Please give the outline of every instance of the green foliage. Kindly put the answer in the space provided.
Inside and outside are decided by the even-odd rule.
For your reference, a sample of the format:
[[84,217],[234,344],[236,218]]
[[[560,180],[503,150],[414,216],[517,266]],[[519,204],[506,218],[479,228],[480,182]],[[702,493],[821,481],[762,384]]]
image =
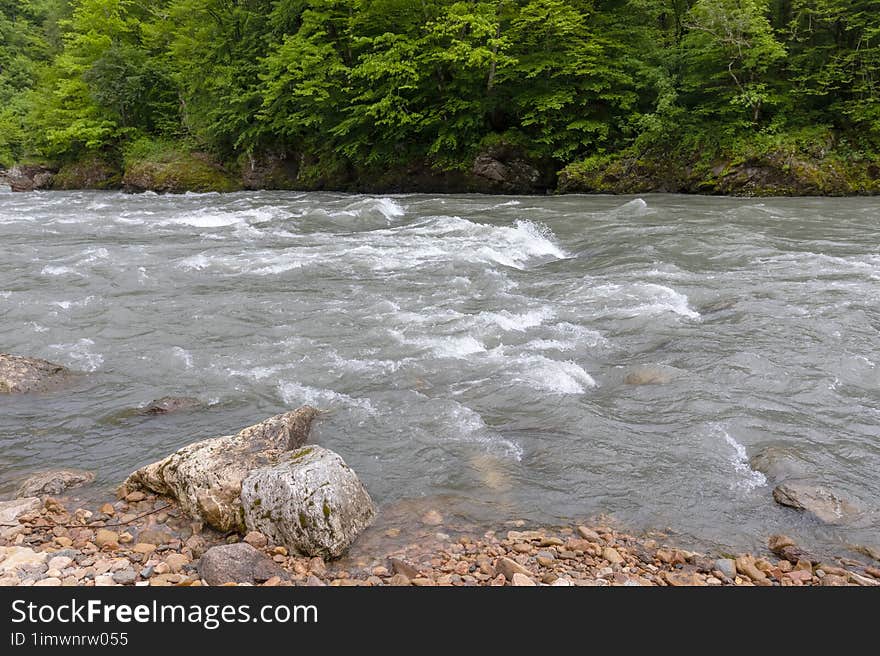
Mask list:
[[34,156],[66,162],[94,156],[100,161],[157,162],[197,150],[221,161],[239,161],[264,152],[305,154],[301,175],[308,179],[332,179],[350,171],[388,171],[415,165],[468,170],[479,151],[503,144],[558,168],[581,160],[580,172],[596,171],[612,154],[633,152],[732,153],[795,138],[800,143],[815,125],[834,137],[834,147],[859,142],[853,152],[872,153],[880,141],[880,6],[876,0],[349,0],[0,0],[0,166]]

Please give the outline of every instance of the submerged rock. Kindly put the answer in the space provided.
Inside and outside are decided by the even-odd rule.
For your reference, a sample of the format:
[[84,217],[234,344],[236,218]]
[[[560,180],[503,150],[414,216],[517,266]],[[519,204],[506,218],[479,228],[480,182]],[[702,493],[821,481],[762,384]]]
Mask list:
[[673,381],[677,377],[678,370],[672,367],[661,365],[639,365],[629,369],[625,375],[624,382],[629,385],[644,385],[667,384]]
[[250,545],[242,542],[229,545],[216,546],[208,550],[201,558],[198,565],[198,573],[209,585],[221,585],[225,583],[262,583],[276,576],[285,580],[289,578],[288,574],[268,557]]
[[34,497],[46,495],[57,495],[67,489],[83,486],[93,482],[96,474],[88,471],[71,469],[55,469],[36,473],[30,476],[22,482],[16,492],[16,497]]
[[198,399],[191,397],[182,397],[166,396],[152,401],[138,413],[147,416],[162,415],[176,412],[193,410],[203,407],[204,403]]
[[805,464],[793,454],[782,447],[771,446],[765,448],[750,459],[750,465],[753,470],[761,472],[770,481],[774,484],[778,484],[789,479],[805,479],[808,474]]
[[250,473],[241,485],[241,499],[247,530],[260,532],[276,543],[303,554],[333,558],[343,554],[357,537],[375,518],[375,509],[368,492],[353,470],[335,453],[322,447],[310,446],[283,455],[277,464],[256,469]]
[[792,482],[776,486],[773,491],[774,500],[779,504],[809,513],[821,521],[830,524],[840,524],[853,517],[858,513],[858,509],[851,503],[825,487],[804,483]]
[[68,381],[72,376],[72,372],[63,366],[41,359],[13,355],[6,353],[0,353],[0,393],[22,393],[47,391]]
[[284,452],[299,447],[306,441],[313,419],[320,413],[314,408],[305,406],[297,410],[277,415],[240,431],[236,434],[212,438],[191,444],[159,461],[143,467],[130,475],[123,485],[126,490],[145,488],[162,495],[174,497],[185,512],[202,520],[219,531],[241,531],[245,527],[240,498],[242,480],[254,469],[275,463]]

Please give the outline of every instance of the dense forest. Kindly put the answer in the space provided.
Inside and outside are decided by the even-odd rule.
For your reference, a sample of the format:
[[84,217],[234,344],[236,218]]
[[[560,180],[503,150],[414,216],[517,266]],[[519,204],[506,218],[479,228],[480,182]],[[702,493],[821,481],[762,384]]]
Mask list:
[[135,187],[235,188],[248,184],[271,187],[334,188],[468,185],[481,176],[504,190],[669,191],[850,193],[879,191],[880,97],[880,0],[0,0],[0,166],[31,162],[60,168],[57,186],[114,186],[126,179]]

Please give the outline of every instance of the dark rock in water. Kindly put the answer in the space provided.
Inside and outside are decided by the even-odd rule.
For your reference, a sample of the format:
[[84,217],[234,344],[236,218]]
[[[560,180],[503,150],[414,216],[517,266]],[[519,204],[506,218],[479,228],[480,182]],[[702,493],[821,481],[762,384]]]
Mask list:
[[200,576],[210,585],[220,585],[231,582],[256,584],[264,582],[275,576],[285,580],[289,579],[288,574],[268,557],[247,543],[242,542],[235,544],[216,546],[208,550],[201,558],[197,568]]
[[858,514],[858,509],[851,503],[827,488],[820,486],[797,482],[791,482],[776,486],[773,491],[774,500],[779,504],[809,513],[821,521],[828,524],[839,524],[844,522]]
[[147,406],[141,410],[139,414],[146,415],[160,415],[183,411],[188,411],[203,407],[204,403],[198,399],[190,397],[179,397],[167,396],[151,401]]
[[36,473],[24,480],[16,491],[16,497],[31,497],[48,495],[52,496],[57,495],[67,489],[83,486],[93,482],[95,478],[95,473],[87,471],[70,469],[56,469]]
[[702,306],[699,310],[700,314],[703,315],[720,312],[731,309],[736,306],[737,302],[735,299],[720,299]]
[[216,530],[244,532],[244,519],[240,497],[242,481],[256,468],[276,463],[286,451],[301,446],[307,438],[313,420],[320,412],[314,408],[305,406],[297,410],[277,415],[240,431],[236,434],[212,438],[193,443],[159,461],[146,466],[131,474],[123,485],[124,490],[146,489],[175,498],[185,512],[204,521]]
[[624,378],[624,383],[631,385],[644,385],[667,384],[671,382],[675,379],[678,372],[675,368],[661,365],[639,365],[628,370]]
[[74,375],[63,366],[42,359],[17,356],[5,353],[0,353],[0,393],[22,393],[47,391],[65,383]]
[[771,446],[763,449],[749,460],[752,469],[765,475],[770,482],[775,485],[790,479],[808,479],[808,472],[805,464],[792,453],[781,447]]

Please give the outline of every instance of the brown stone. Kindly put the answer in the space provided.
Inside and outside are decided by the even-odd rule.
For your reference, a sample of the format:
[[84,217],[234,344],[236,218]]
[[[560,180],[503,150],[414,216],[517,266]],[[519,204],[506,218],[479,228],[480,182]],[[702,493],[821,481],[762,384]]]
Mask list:
[[759,581],[766,580],[766,574],[756,567],[753,557],[748,556],[741,556],[735,559],[737,572],[748,577],[753,581]]
[[411,580],[406,576],[399,573],[394,575],[389,579],[388,584],[392,586],[411,586]]
[[532,572],[512,559],[506,557],[502,557],[497,559],[494,566],[496,571],[504,575],[506,580],[510,581],[515,573],[519,573],[528,576],[532,576]]
[[535,587],[536,583],[529,577],[521,573],[517,572],[512,576],[511,585],[515,587]]
[[600,536],[596,532],[589,528],[585,526],[578,526],[577,531],[581,536],[583,538],[589,541],[594,542],[600,542],[601,540]]
[[623,563],[624,559],[617,550],[611,547],[605,547],[602,553],[602,557],[613,565]]
[[395,558],[389,558],[389,563],[392,571],[397,574],[401,574],[410,580],[420,577],[420,570],[414,565],[401,559]]

